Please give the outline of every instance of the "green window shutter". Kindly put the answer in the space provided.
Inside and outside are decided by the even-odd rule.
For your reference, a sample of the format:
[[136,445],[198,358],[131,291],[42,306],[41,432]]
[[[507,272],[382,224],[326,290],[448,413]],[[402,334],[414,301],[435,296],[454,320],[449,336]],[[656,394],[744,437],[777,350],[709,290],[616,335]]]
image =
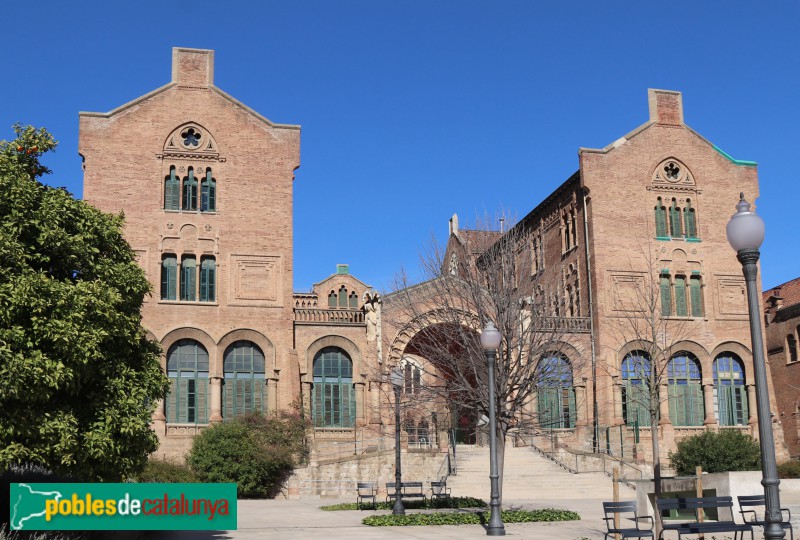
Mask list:
[[185,256],[182,261],[181,269],[180,298],[183,301],[196,301],[196,260],[194,256]]
[[263,413],[265,408],[264,406],[265,400],[265,383],[264,379],[254,379],[253,382],[254,387],[253,390],[253,410],[259,413]]
[[313,422],[315,427],[325,427],[325,412],[323,394],[325,385],[322,383],[315,383],[313,386]]
[[341,392],[341,405],[342,409],[341,418],[341,427],[353,427],[355,422],[355,397],[352,384],[340,384]]
[[177,257],[173,255],[168,255],[162,260],[161,281],[161,300],[176,300],[176,291]]
[[170,174],[165,178],[164,191],[164,208],[170,210],[179,210],[180,196],[180,182],[177,177],[175,171],[175,166],[170,166]]
[[212,172],[210,168],[206,170],[206,175],[202,182],[201,191],[201,211],[215,211],[216,188],[216,184],[215,180],[212,176]]
[[179,378],[179,393],[178,416],[178,422],[194,422],[195,417],[196,395],[195,396],[196,382],[194,379],[189,379]]
[[215,302],[215,284],[216,276],[215,259],[212,257],[204,257],[201,262],[200,281],[200,301],[211,302]]
[[684,210],[685,232],[687,238],[696,238],[697,236],[695,216],[695,210],[691,207],[691,203],[687,200],[687,206]]
[[688,315],[686,299],[686,286],[684,277],[675,277],[675,299],[676,315],[680,317],[684,317]]
[[671,290],[671,286],[669,276],[662,275],[660,281],[661,300],[662,308],[662,316],[670,316],[672,313]]
[[733,402],[733,393],[734,387],[727,385],[719,385],[717,386],[719,424],[722,426],[730,426],[735,425],[734,420],[734,410],[732,406]]
[[203,424],[208,423],[208,385],[209,381],[208,378],[197,378],[196,389],[197,396],[196,399],[196,423]]
[[703,302],[702,297],[702,291],[700,277],[696,276],[691,276],[690,281],[691,313],[692,317],[700,317],[704,316]]
[[178,396],[178,380],[176,376],[170,376],[170,389],[168,394],[166,397],[166,413],[167,423],[173,423],[177,422]]
[[686,421],[688,421],[687,425],[695,426],[699,426],[703,425],[705,417],[705,412],[703,394],[703,390],[701,384],[695,382],[689,384],[688,389],[690,401],[690,414]]
[[672,198],[672,204],[669,210],[670,214],[670,233],[673,238],[678,238],[682,237],[681,220],[681,213],[680,208],[678,208],[676,200]]
[[191,166],[188,171],[188,176],[184,177],[183,186],[184,190],[183,197],[183,210],[188,210],[193,211],[197,210],[197,190],[198,184],[196,179],[194,176],[194,171]]
[[733,401],[734,409],[736,413],[734,420],[737,425],[747,425],[749,418],[748,400],[745,386],[740,385],[734,386]]
[[574,428],[576,419],[576,400],[575,389],[572,387],[563,389],[568,393],[568,410],[565,416],[565,423],[563,427],[568,428]]
[[659,237],[664,238],[668,236],[667,230],[666,213],[666,209],[663,205],[661,198],[657,198],[657,204],[655,208],[655,216],[656,236]]
[[234,393],[233,386],[236,380],[232,378],[232,374],[226,372],[223,384],[223,401],[224,405],[223,412],[223,419],[228,420],[233,419],[235,415],[233,399]]

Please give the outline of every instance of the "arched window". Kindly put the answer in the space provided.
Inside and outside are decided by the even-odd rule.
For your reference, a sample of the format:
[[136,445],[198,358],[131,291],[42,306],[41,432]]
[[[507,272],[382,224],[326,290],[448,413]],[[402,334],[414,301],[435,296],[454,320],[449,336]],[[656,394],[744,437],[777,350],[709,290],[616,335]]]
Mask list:
[[724,352],[715,359],[713,365],[713,377],[717,395],[718,413],[717,417],[720,426],[746,425],[749,417],[748,406],[743,365],[738,356],[728,352]]
[[787,361],[791,363],[798,361],[798,353],[797,340],[794,334],[788,334],[786,338],[787,352]]
[[702,426],[705,419],[703,393],[702,389],[699,362],[694,356],[687,352],[681,352],[671,359],[667,367],[669,404],[670,418],[673,424],[677,426]]
[[200,302],[215,302],[215,296],[216,266],[214,257],[205,256],[201,258],[200,281]]
[[230,419],[238,415],[254,412],[263,412],[266,395],[265,382],[265,365],[263,352],[257,345],[249,341],[235,341],[227,348],[224,355],[224,384],[223,401],[224,405],[223,418]]
[[208,381],[209,359],[207,351],[199,342],[189,339],[183,339],[170,346],[167,357],[167,374],[171,383],[170,391],[165,404],[167,423],[189,423],[204,424],[208,422]]
[[165,254],[162,259],[161,280],[161,300],[177,300],[177,256],[173,254]]
[[688,198],[686,201],[686,206],[684,210],[685,234],[686,238],[693,239],[697,238],[696,217],[695,213],[695,209],[691,206],[691,202]]
[[681,211],[677,204],[676,198],[672,198],[672,203],[670,209],[670,232],[672,238],[680,238],[683,236],[682,234]]
[[655,217],[656,237],[661,238],[668,238],[666,212],[666,210],[661,197],[658,197],[654,212],[655,210]]
[[537,370],[537,404],[540,427],[547,429],[570,428],[575,427],[575,417],[576,409],[572,370],[570,363],[566,358],[559,354],[551,354],[543,357],[540,361]]
[[336,292],[332,290],[329,294],[328,299],[328,307],[331,308],[336,308],[337,306],[337,296]]
[[354,423],[356,407],[352,381],[352,361],[344,351],[336,347],[325,347],[315,357],[313,365],[313,421],[315,427],[353,427]]
[[180,182],[176,174],[176,167],[171,165],[169,175],[165,177],[164,190],[164,209],[171,210],[180,210]]
[[352,309],[356,309],[358,306],[358,297],[355,291],[352,291],[350,295],[349,296],[349,308]]
[[686,277],[682,275],[676,275],[674,283],[675,309],[675,315],[679,317],[687,317],[688,315],[686,289]]
[[408,358],[403,358],[403,369],[404,379],[403,392],[407,395],[418,395],[421,391],[421,375],[422,371],[420,366],[415,361]]
[[341,308],[347,308],[348,304],[348,299],[346,286],[342,285],[339,290],[338,307]]
[[196,280],[197,268],[196,257],[193,255],[184,255],[181,261],[180,284],[180,299],[183,301],[196,301],[196,296],[197,283]]
[[212,172],[211,168],[207,168],[205,177],[203,180],[201,187],[201,204],[200,211],[216,211],[216,179],[212,177]]
[[[651,365],[648,353],[641,351],[632,351],[624,357],[621,367],[621,374],[623,382],[622,391],[623,415],[624,422],[629,425],[649,426],[651,418],[650,411],[651,400],[649,391],[650,387]],[[655,413],[657,418],[658,411],[657,403]]]
[[660,287],[661,309],[662,316],[672,316],[672,299],[670,278],[669,274],[661,274],[660,279]]
[[704,310],[702,294],[702,289],[701,276],[697,275],[692,275],[690,281],[691,317],[704,317]]
[[197,210],[197,190],[198,186],[197,180],[194,175],[194,171],[193,167],[188,167],[188,174],[183,181],[183,204],[182,209],[194,211]]

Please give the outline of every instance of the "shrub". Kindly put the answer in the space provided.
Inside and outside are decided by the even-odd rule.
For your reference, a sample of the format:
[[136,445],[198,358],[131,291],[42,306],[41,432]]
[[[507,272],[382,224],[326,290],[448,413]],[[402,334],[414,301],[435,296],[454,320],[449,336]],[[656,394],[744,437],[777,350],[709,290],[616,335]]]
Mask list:
[[168,483],[191,483],[198,482],[198,478],[187,464],[168,461],[160,459],[156,459],[150,458],[143,471],[134,477],[137,482]]
[[[480,524],[488,521],[489,517],[485,512],[438,512],[434,513],[419,513],[415,514],[370,516],[362,520],[363,525],[378,526],[403,526],[426,525],[447,525]],[[530,511],[522,510],[505,510],[501,512],[503,523],[542,522],[579,520],[580,516],[575,512],[550,508]]]
[[210,427],[194,439],[188,462],[200,481],[238,483],[238,496],[244,498],[270,497],[275,495],[298,461],[303,459],[305,448],[305,421],[297,415],[281,413],[268,416],[252,414]]
[[784,479],[796,478],[800,478],[800,461],[792,460],[783,463],[779,465],[777,469],[779,478]]
[[706,431],[701,434],[689,437],[678,442],[676,452],[669,452],[669,458],[672,466],[679,475],[695,475],[697,465],[701,466],[703,471],[710,473],[736,471],[758,470],[760,466],[760,450],[758,442],[752,437],[734,429],[723,429],[718,432]]

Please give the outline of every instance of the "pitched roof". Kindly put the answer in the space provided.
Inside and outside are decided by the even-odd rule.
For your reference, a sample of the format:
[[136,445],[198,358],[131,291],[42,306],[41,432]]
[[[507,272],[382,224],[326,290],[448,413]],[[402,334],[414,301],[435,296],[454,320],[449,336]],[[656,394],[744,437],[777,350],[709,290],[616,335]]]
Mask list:
[[800,277],[799,277],[785,283],[764,291],[762,296],[764,301],[773,296],[777,296],[782,298],[782,308],[789,307],[800,303]]

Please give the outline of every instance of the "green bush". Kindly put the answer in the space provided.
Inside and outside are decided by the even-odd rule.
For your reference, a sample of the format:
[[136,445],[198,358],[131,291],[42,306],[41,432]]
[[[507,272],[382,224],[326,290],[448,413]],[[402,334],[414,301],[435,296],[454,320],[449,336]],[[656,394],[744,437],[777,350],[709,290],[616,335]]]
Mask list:
[[779,465],[777,469],[779,478],[784,479],[796,478],[800,478],[800,461],[792,460],[783,463]]
[[760,450],[758,441],[736,429],[723,429],[718,432],[708,431],[689,437],[678,442],[676,452],[669,452],[669,459],[672,466],[679,475],[695,475],[697,465],[701,466],[703,471],[710,473],[736,471],[758,470],[760,466]]
[[[376,526],[403,526],[426,525],[448,525],[479,524],[487,522],[489,518],[486,512],[439,512],[435,513],[422,513],[399,515],[390,514],[378,516],[371,516],[362,520],[363,525]],[[501,515],[504,523],[545,522],[575,520],[579,520],[580,516],[576,513],[571,511],[554,509],[542,509],[533,511],[519,510],[502,510]]]
[[[448,499],[436,500],[428,499],[424,501],[418,499],[408,500],[403,500],[404,509],[426,509],[449,508],[455,509],[466,508],[482,508],[488,506],[486,502],[480,499],[469,497],[452,497]],[[357,503],[341,503],[337,504],[319,507],[322,511],[327,511],[358,510]],[[377,502],[374,510],[392,510],[395,502]],[[372,509],[372,505],[362,505],[362,508]]]
[[187,464],[168,461],[160,459],[156,459],[150,458],[143,471],[134,477],[135,481],[143,483],[147,482],[156,483],[191,483],[198,482],[198,478]]
[[286,413],[268,415],[252,414],[210,427],[194,439],[188,462],[200,481],[218,483],[225,482],[238,483],[238,496],[244,498],[257,498],[274,496],[295,465],[305,457],[305,421],[297,415]]

